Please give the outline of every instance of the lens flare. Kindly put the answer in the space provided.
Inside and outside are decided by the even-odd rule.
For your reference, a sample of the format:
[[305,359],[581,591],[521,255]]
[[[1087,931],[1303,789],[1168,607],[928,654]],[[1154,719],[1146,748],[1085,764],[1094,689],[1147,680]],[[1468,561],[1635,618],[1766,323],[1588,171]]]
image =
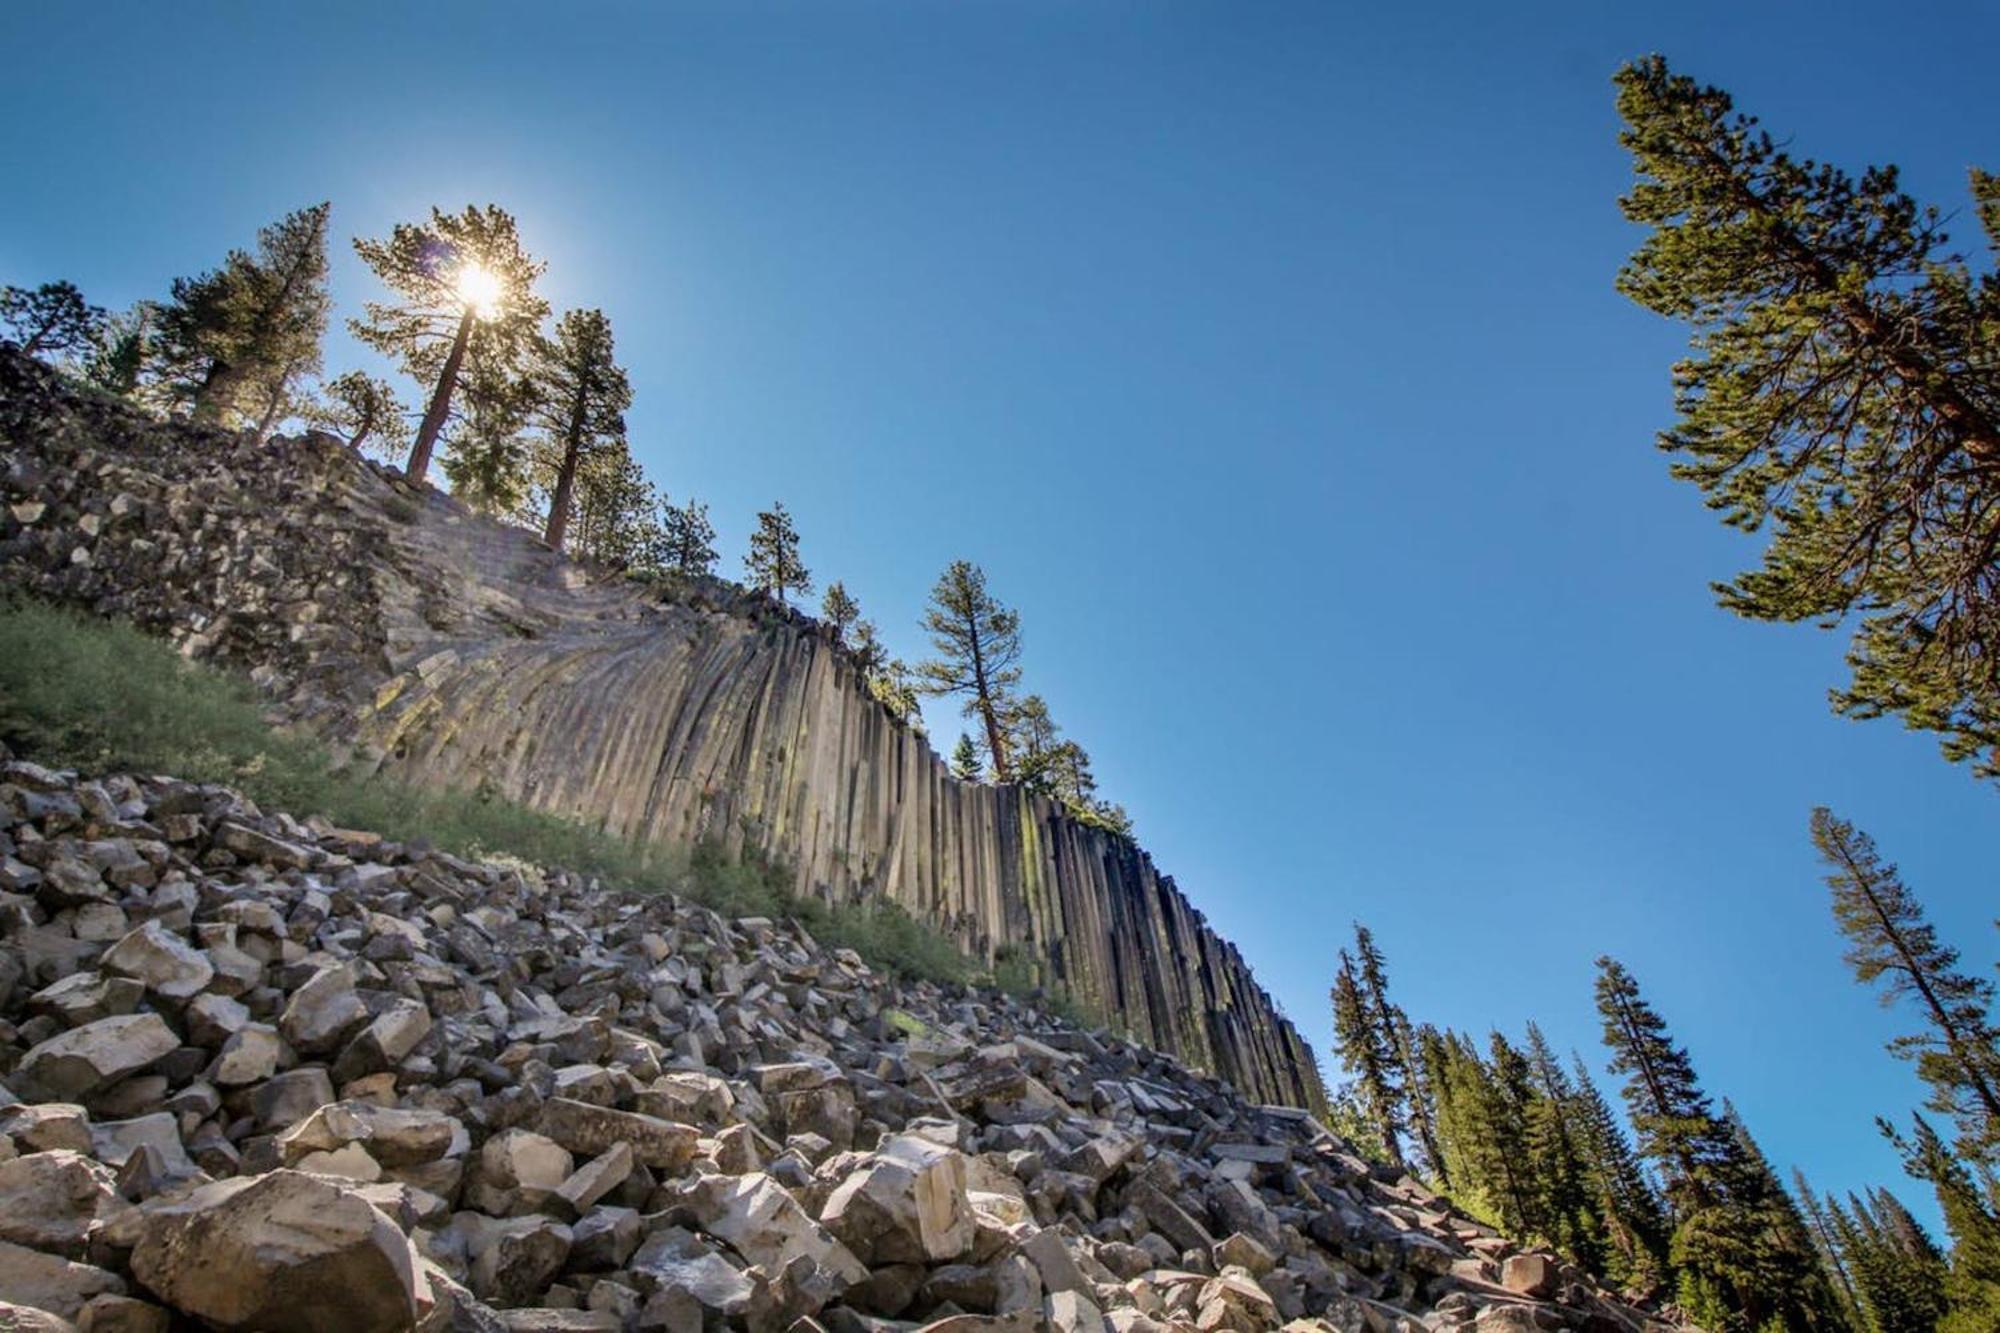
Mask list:
[[473,310],[479,318],[489,320],[495,317],[501,304],[502,286],[498,277],[477,263],[468,263],[459,272],[455,285],[458,296],[465,305]]

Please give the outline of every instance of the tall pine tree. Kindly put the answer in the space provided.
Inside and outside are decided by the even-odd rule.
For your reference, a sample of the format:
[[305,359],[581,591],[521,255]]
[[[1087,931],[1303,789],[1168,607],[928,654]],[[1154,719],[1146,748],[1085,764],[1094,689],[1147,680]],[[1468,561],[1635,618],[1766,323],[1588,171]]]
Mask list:
[[788,592],[806,595],[812,591],[811,575],[800,558],[798,533],[785,506],[780,502],[757,515],[758,526],[751,537],[745,565],[751,586],[784,604]]
[[1359,1099],[1386,1160],[1401,1165],[1403,1160],[1398,1134],[1398,1107],[1401,1093],[1396,1078],[1394,1055],[1373,1016],[1352,956],[1343,948],[1331,993],[1336,1049],[1344,1067],[1354,1076]]
[[625,413],[633,397],[627,374],[617,363],[611,324],[601,310],[579,309],[564,313],[550,338],[534,341],[531,368],[531,418],[542,427],[555,466],[543,541],[556,551],[564,550],[580,468],[593,452],[610,445],[625,445]]
[[[1618,278],[1621,291],[1656,312],[1692,325],[1694,354],[1674,369],[1678,423],[1659,438],[1678,477],[1693,482],[1733,527],[1772,530],[1762,565],[1717,588],[1724,607],[1757,620],[1831,623],[1851,613],[1862,618],[1848,650],[1852,681],[1833,696],[1836,709],[1855,718],[1899,713],[1908,725],[1940,732],[1949,759],[1972,759],[1980,776],[2000,777],[2000,639],[2000,475],[2000,286],[1949,248],[1940,215],[1901,192],[1894,167],[1873,167],[1856,178],[1831,166],[1791,157],[1718,89],[1699,86],[1652,56],[1618,73],[1618,108],[1638,179],[1621,203],[1627,217],[1652,229]],[[1989,242],[2000,246],[2000,181],[1975,171],[1972,190]]]
[[979,719],[983,730],[989,766],[996,782],[1010,783],[1016,776],[1007,736],[1007,721],[1016,709],[1014,690],[1020,681],[1020,618],[988,591],[983,570],[962,559],[951,564],[935,584],[923,622],[937,656],[916,665],[917,690],[929,696],[964,695],[963,715]]
[[[514,218],[503,209],[490,205],[448,214],[434,207],[427,222],[397,224],[385,240],[355,239],[355,250],[397,299],[366,304],[366,318],[349,322],[361,342],[399,361],[405,372],[428,389],[427,405],[404,469],[411,481],[423,482],[436,446],[453,414],[453,399],[468,363],[484,371],[489,392],[494,384],[516,382],[549,306],[533,290],[546,266],[523,250]],[[482,431],[492,439],[491,421]]]
[[1845,957],[1861,984],[1879,984],[1883,1004],[1908,1003],[1925,1019],[1926,1031],[1897,1038],[1889,1049],[1915,1062],[1918,1074],[1932,1089],[1931,1107],[1952,1117],[1958,1130],[1957,1151],[1969,1160],[1990,1166],[2000,1162],[2000,1035],[1991,1022],[1992,982],[1960,971],[1957,951],[1940,942],[1916,898],[1900,879],[1895,865],[1882,862],[1871,839],[1822,807],[1812,814],[1812,838],[1827,866],[1835,918],[1849,945]]

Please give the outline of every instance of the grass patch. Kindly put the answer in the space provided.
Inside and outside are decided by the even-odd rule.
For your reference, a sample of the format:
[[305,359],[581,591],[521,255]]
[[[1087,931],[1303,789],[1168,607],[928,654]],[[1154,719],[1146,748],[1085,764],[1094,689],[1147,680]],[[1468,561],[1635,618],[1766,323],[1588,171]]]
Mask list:
[[169,645],[132,627],[20,598],[0,600],[0,741],[38,762],[90,772],[131,771],[230,785],[264,806],[466,856],[498,855],[599,877],[615,887],[644,891],[675,890],[729,915],[794,917],[825,945],[852,948],[874,967],[908,978],[964,982],[984,980],[951,942],[891,902],[836,908],[790,895],[791,871],[766,858],[733,859],[713,844],[686,850],[618,839],[563,818],[527,809],[489,792],[436,791],[340,769],[319,743],[269,727],[254,692],[242,681],[184,659]]

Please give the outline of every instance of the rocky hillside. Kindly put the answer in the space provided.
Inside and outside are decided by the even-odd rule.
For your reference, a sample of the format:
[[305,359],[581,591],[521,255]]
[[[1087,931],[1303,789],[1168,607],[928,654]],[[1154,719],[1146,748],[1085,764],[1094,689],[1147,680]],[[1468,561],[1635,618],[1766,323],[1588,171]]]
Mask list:
[[412,489],[321,436],[254,447],[232,435],[149,420],[115,403],[70,391],[42,366],[0,350],[0,581],[139,622],[199,656],[251,674],[282,710],[371,763],[420,782],[477,786],[626,835],[682,844],[705,837],[775,855],[797,869],[796,892],[836,901],[889,897],[989,961],[1004,948],[1155,1047],[1227,1078],[1254,1098],[1316,1110],[1325,1100],[1312,1054],[1229,946],[1132,842],[1079,823],[1054,804],[1016,789],[958,783],[926,742],[868,697],[850,660],[812,622],[718,583],[665,591],[565,561],[523,531],[472,516],[439,492]]
[[1257,1330],[1643,1333],[1660,1327],[1543,1255],[1524,1253],[1359,1159],[1303,1111],[1263,1106],[1144,1047],[1070,1027],[997,994],[893,983],[781,922],[725,918],[665,896],[626,896],[552,869],[475,863],[259,809],[226,789],[124,775],[87,781],[0,756],[0,1328],[110,1330],[769,1330],[815,1333]]

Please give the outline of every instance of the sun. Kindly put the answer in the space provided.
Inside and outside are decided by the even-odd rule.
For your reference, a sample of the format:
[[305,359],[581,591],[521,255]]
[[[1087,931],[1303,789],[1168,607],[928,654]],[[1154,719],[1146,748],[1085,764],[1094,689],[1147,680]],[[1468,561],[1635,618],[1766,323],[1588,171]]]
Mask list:
[[497,276],[480,264],[468,262],[459,271],[455,284],[456,291],[461,301],[481,319],[489,320],[497,316],[502,296],[502,284]]

